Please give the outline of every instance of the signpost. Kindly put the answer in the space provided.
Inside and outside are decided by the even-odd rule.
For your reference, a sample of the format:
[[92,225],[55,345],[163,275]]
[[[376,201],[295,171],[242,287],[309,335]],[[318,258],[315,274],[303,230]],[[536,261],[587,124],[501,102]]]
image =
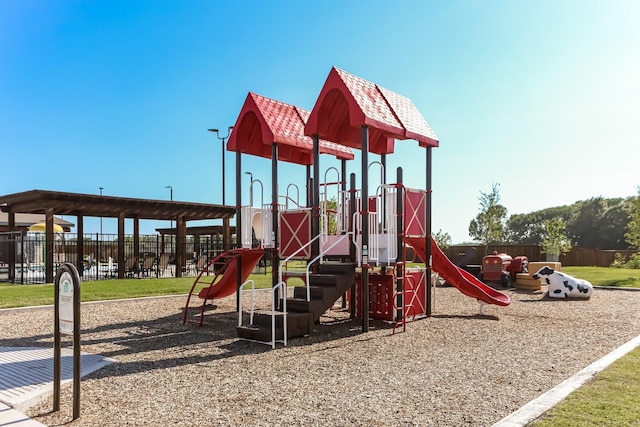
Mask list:
[[80,278],[76,267],[70,263],[63,263],[58,270],[54,282],[55,288],[54,353],[54,394],[53,407],[54,411],[60,411],[61,362],[61,335],[73,335],[73,421],[79,417],[80,407],[80,388],[81,366],[80,337]]

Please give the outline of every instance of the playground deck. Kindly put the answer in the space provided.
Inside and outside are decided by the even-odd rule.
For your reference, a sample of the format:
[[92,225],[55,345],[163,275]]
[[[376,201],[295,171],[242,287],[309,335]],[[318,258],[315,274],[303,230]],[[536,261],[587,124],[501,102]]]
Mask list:
[[[536,294],[507,291],[512,301],[508,307],[486,306],[484,316],[478,316],[476,302],[450,287],[437,289],[433,318],[408,324],[407,333],[396,333],[385,323],[373,321],[369,334],[360,334],[360,320],[350,320],[344,311],[327,311],[313,336],[291,340],[288,347],[271,350],[265,345],[238,340],[236,333],[235,295],[216,301],[217,309],[206,316],[205,327],[181,324],[184,297],[85,305],[83,309],[83,351],[106,356],[117,361],[85,377],[82,384],[81,426],[157,425],[399,425],[403,424],[488,426],[496,422],[640,333],[640,317],[637,313],[640,292],[598,289],[589,301],[553,301]],[[3,346],[51,346],[52,311],[41,310],[30,312],[0,312],[3,328],[1,340]],[[61,413],[50,413],[51,401],[46,401],[27,412],[46,426],[71,421],[71,389],[63,389]]]

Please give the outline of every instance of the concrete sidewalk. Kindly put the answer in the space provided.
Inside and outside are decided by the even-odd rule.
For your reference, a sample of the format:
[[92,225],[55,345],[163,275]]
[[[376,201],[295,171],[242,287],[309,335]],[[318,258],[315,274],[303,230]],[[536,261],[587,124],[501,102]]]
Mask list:
[[[23,347],[0,347],[0,427],[9,426],[13,427],[32,426],[42,426],[42,424],[25,416],[21,411],[25,411],[53,393],[53,348]],[[81,353],[81,376],[84,376],[115,361],[98,355],[86,353]],[[73,349],[64,347],[61,351],[61,387],[73,381]]]

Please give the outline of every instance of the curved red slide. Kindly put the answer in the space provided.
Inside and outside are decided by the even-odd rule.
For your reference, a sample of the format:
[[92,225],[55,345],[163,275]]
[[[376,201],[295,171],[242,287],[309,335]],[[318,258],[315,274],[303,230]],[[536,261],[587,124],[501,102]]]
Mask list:
[[[493,304],[501,306],[506,306],[510,304],[510,297],[485,284],[466,271],[458,267],[450,261],[438,246],[433,238],[431,239],[432,265],[432,269],[439,274],[449,283],[455,287],[461,292],[466,295],[489,304]],[[426,257],[426,242],[424,238],[406,238],[406,242],[414,248],[418,256],[425,261]]]
[[237,288],[236,275],[237,266],[239,257],[241,260],[241,278],[242,282],[246,281],[249,276],[264,254],[264,250],[260,249],[251,249],[240,252],[233,258],[223,273],[222,277],[215,283],[208,287],[202,289],[198,295],[200,298],[207,299],[223,298],[235,293]]

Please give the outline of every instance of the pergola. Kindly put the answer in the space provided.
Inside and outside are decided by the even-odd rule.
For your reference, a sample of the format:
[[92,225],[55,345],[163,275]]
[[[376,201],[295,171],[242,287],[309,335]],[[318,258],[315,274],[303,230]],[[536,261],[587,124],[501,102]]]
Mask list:
[[[54,215],[71,215],[77,217],[77,230],[79,237],[84,234],[83,218],[87,216],[94,217],[107,217],[118,218],[118,278],[125,278],[124,242],[125,232],[125,219],[133,219],[134,252],[139,253],[139,220],[173,220],[176,224],[176,265],[184,265],[186,261],[185,246],[188,221],[222,219],[225,245],[229,245],[231,235],[229,221],[235,214],[235,207],[211,204],[130,198],[38,190],[32,190],[24,192],[0,196],[0,210],[8,214],[8,231],[16,231],[16,213],[44,214],[46,223],[45,240],[46,253],[45,258],[45,282],[52,282],[54,277],[53,260],[53,234]],[[83,239],[79,238],[76,265],[81,272],[82,270],[84,248]],[[14,271],[15,256],[9,256],[10,271]],[[176,275],[181,277],[181,269],[177,268]]]

